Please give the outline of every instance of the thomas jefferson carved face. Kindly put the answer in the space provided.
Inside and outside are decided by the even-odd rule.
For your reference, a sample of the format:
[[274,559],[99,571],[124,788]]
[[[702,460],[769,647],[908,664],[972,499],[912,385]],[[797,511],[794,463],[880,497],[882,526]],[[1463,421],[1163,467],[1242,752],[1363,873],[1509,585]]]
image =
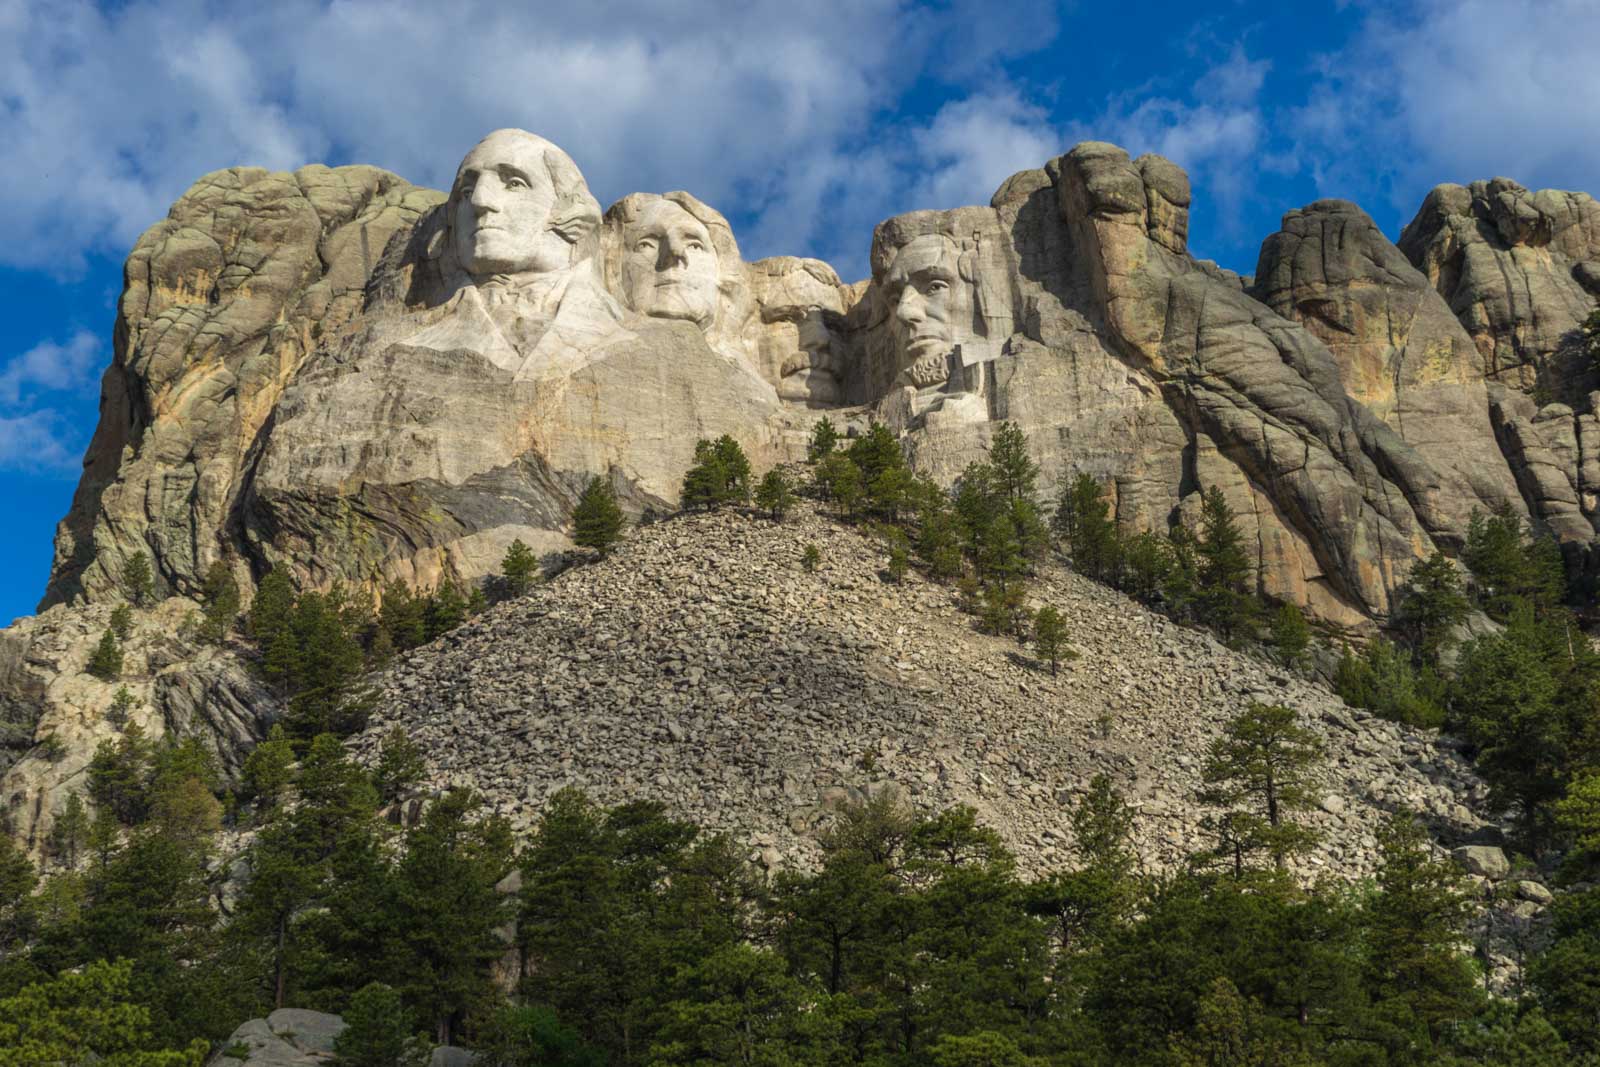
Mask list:
[[660,198],[648,204],[638,218],[624,228],[621,279],[624,301],[635,310],[653,317],[688,320],[705,327],[712,323],[718,304],[719,259],[707,227],[677,203]]
[[932,234],[916,237],[898,250],[885,276],[884,290],[891,312],[890,326],[900,366],[908,369],[913,384],[921,387],[939,384],[947,378],[947,357],[953,346],[971,335],[972,299],[969,284],[962,279],[959,268],[959,253],[952,240]]
[[451,222],[455,256],[462,267],[479,282],[491,277],[555,271],[571,265],[573,244],[552,226],[552,216],[558,197],[546,152],[550,145],[522,131],[503,130],[491,134],[470,151],[460,166],[452,193]]

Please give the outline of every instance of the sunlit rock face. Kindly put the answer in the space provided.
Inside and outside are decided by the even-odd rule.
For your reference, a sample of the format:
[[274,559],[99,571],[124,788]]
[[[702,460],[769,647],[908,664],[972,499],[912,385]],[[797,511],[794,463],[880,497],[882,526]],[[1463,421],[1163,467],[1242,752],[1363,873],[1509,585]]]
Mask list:
[[1396,248],[1355,205],[1327,200],[1288,213],[1247,280],[1188,253],[1189,179],[1171,162],[1091,142],[1007,180],[987,205],[896,215],[862,236],[871,277],[848,284],[823,262],[783,255],[746,263],[727,217],[689,192],[631,193],[602,212],[576,161],[545,138],[500,129],[471,148],[446,194],[416,188],[373,168],[226,171],[203,178],[133,250],[97,432],[73,508],[62,524],[47,602],[107,597],[134,552],[149,553],[163,591],[194,592],[212,561],[226,559],[246,586],[271,566],[286,566],[303,582],[472,579],[494,571],[512,538],[546,551],[567,545],[572,504],[591,476],[608,478],[633,514],[672,510],[697,438],[732,435],[760,468],[802,456],[807,428],[823,413],[852,428],[876,418],[898,433],[916,469],[947,484],[986,453],[997,426],[1011,420],[1029,434],[1047,495],[1080,471],[1101,479],[1125,528],[1161,530],[1191,514],[1206,486],[1224,489],[1255,547],[1259,588],[1337,626],[1370,627],[1420,554],[1459,547],[1473,509],[1508,503],[1584,552],[1600,502],[1600,451],[1590,371],[1570,358],[1574,331],[1600,283],[1600,210],[1583,194],[1532,193],[1504,180],[1436,189]]

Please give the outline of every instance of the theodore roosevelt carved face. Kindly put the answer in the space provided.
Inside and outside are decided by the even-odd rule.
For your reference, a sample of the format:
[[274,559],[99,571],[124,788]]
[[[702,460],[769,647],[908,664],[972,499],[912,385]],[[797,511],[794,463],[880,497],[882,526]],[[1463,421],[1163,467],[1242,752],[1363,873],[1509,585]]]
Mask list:
[[626,304],[638,312],[654,317],[687,320],[706,328],[717,313],[720,267],[718,254],[707,226],[676,202],[663,198],[648,202],[636,218],[627,221],[622,233],[621,294]]
[[972,335],[973,304],[970,284],[961,277],[959,251],[953,241],[943,235],[927,234],[915,238],[897,250],[884,278],[884,291],[890,312],[890,326],[898,361],[913,386],[924,387],[940,384],[948,378],[948,355],[954,346]]
[[592,236],[600,223],[600,211],[575,164],[561,149],[535,135],[518,130],[499,130],[487,136],[463,158],[451,193],[449,211],[451,246],[458,265],[477,282],[521,277],[566,269],[595,252]]

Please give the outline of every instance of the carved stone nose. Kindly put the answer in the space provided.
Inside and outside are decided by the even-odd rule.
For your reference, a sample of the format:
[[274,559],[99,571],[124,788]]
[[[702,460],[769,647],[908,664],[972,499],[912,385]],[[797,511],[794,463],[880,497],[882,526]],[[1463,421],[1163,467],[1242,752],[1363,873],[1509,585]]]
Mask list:
[[902,322],[911,323],[922,321],[924,317],[923,306],[920,295],[914,287],[908,285],[903,292],[897,304],[896,315]]

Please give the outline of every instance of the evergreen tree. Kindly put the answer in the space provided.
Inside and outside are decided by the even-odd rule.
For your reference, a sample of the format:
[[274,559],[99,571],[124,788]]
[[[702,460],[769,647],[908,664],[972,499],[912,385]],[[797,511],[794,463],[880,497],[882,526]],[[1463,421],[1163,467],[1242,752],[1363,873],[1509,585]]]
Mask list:
[[827,416],[822,416],[814,425],[807,445],[807,462],[815,463],[833,452],[841,438],[837,428]]
[[1201,801],[1226,809],[1215,825],[1222,840],[1217,857],[1230,861],[1236,878],[1243,875],[1246,855],[1259,848],[1268,850],[1281,870],[1290,854],[1303,850],[1315,840],[1314,832],[1291,821],[1293,814],[1311,807],[1313,776],[1323,754],[1314,734],[1297,723],[1295,712],[1286,706],[1253,703],[1224,727],[1223,734],[1212,743],[1202,773]]
[[681,496],[682,506],[686,509],[715,509],[731,504],[741,504],[749,501],[751,472],[748,460],[739,444],[728,434],[713,441],[702,439],[695,446],[695,463],[685,475]]
[[[364,667],[364,652],[352,629],[352,612],[344,589],[337,586],[325,592],[305,592],[297,600],[290,628],[296,652],[288,689],[292,694],[286,727],[291,736],[303,741],[325,732],[352,732],[365,715],[365,703],[356,687]],[[438,625],[446,620],[436,613],[437,603],[433,604],[424,625]],[[465,610],[458,593],[451,607],[459,617]]]
[[824,498],[835,503],[843,517],[850,518],[861,504],[864,492],[862,472],[846,453],[836,451],[826,454],[816,465],[813,477]]
[[53,822],[49,839],[49,850],[59,863],[69,870],[76,869],[79,857],[87,842],[89,826],[89,814],[79,793],[73,792],[68,797],[63,809]]
[[802,568],[809,573],[815,572],[821,564],[821,555],[818,546],[814,543],[808,543],[804,548],[801,558]]
[[839,1026],[832,1013],[820,1009],[806,988],[787,974],[781,957],[743,943],[722,946],[682,970],[673,983],[677,996],[663,1007],[663,1021],[651,1051],[650,1063],[662,1067],[697,1067],[704,1064],[741,1064],[826,1065],[839,1062],[835,1041]]
[[1372,639],[1359,657],[1346,648],[1336,669],[1334,688],[1348,705],[1370,709],[1383,718],[1416,726],[1436,728],[1443,724],[1445,692],[1443,684],[1430,668],[1424,667],[1420,672],[1414,669],[1409,659],[1385,639],[1379,637]]
[[89,660],[86,668],[88,673],[104,681],[114,680],[120,675],[123,668],[123,653],[113,630],[108,628],[97,645]]
[[1147,530],[1124,541],[1119,553],[1121,588],[1132,597],[1147,604],[1165,592],[1174,566],[1170,544],[1167,540]]
[[1464,621],[1470,609],[1470,603],[1462,589],[1460,577],[1455,565],[1439,551],[1412,566],[1406,586],[1401,593],[1397,616],[1419,664],[1437,668],[1444,648],[1454,627]]
[[609,480],[593,476],[579,499],[573,514],[575,544],[595,549],[602,557],[620,537],[624,521],[614,490]]
[[1116,572],[1121,552],[1115,523],[1110,514],[1110,508],[1100,485],[1088,473],[1080,473],[1074,481],[1064,486],[1052,522],[1053,531],[1064,542],[1075,569],[1089,577],[1099,580],[1109,580]]
[[1196,544],[1198,613],[1202,621],[1216,629],[1224,638],[1231,638],[1250,624],[1256,612],[1256,599],[1249,585],[1253,568],[1233,511],[1219,487],[1211,486],[1202,497],[1200,534]]
[[1591,859],[1600,855],[1600,768],[1588,768],[1571,782],[1564,797],[1555,804],[1554,810],[1556,825],[1565,843],[1569,845],[1575,859]]
[[1318,1067],[1318,1063],[1267,1017],[1258,1000],[1244,998],[1227,977],[1218,977],[1197,1004],[1194,1028],[1188,1035],[1174,1035],[1169,1061],[1172,1067]]
[[388,953],[402,964],[395,970],[403,995],[421,1017],[430,1021],[436,1042],[448,1045],[470,1011],[483,1007],[491,996],[488,965],[505,951],[497,931],[510,917],[511,900],[495,887],[512,868],[512,846],[509,826],[501,817],[476,818],[479,801],[468,793],[454,790],[429,806],[420,825],[407,835],[404,853],[394,872],[395,904],[408,920],[395,931],[396,942]]
[[422,1042],[414,1039],[412,1023],[396,989],[379,981],[364,986],[355,993],[344,1013],[345,1029],[334,1039],[337,1067],[423,1067],[431,1050]]
[[34,933],[37,921],[37,902],[33,896],[38,883],[38,875],[26,854],[16,845],[8,834],[0,833],[0,962],[16,953],[26,945]]
[[1578,1054],[1600,1055],[1600,985],[1600,890],[1590,888],[1559,895],[1550,908],[1549,945],[1528,967],[1528,980],[1546,1017]]
[[232,633],[240,612],[241,594],[231,568],[225,560],[219,559],[211,564],[206,573],[202,590],[202,609],[203,621],[200,628],[201,637],[214,642],[222,642]]
[[1009,503],[1028,503],[1037,512],[1037,481],[1039,466],[1029,455],[1026,436],[1016,423],[1007,421],[998,425],[988,450],[988,462],[994,472],[993,480],[996,490],[1002,494]]
[[458,585],[452,580],[447,578],[441,582],[427,599],[424,615],[426,640],[430,642],[461,625],[467,617],[467,601]]
[[888,565],[887,570],[891,581],[898,583],[902,582],[908,573],[911,547],[909,539],[904,531],[899,526],[888,526],[881,533],[888,556]]
[[138,707],[136,699],[126,685],[121,685],[114,694],[111,702],[107,710],[107,721],[120,730],[125,727],[131,714]]
[[1052,605],[1046,604],[1034,615],[1034,642],[1036,652],[1049,662],[1052,675],[1057,675],[1059,662],[1063,658],[1075,658],[1067,644],[1067,634],[1065,622],[1059,611]]
[[396,649],[407,650],[423,645],[427,640],[426,617],[427,606],[426,599],[416,596],[408,586],[397,582],[389,582],[384,587],[379,614],[379,625],[389,633]]
[[278,567],[268,572],[259,583],[247,617],[248,633],[263,651],[270,650],[281,635],[290,629],[295,607],[296,591],[285,569]]
[[404,728],[395,725],[384,736],[380,745],[378,762],[374,770],[373,783],[378,793],[380,803],[387,804],[399,799],[404,792],[423,778],[426,768],[421,750],[412,740]]
[[531,586],[533,580],[538,571],[538,560],[529,547],[519,539],[514,539],[501,562],[501,571],[509,594],[514,597],[524,595]]
[[1027,910],[1052,920],[1066,966],[1076,964],[1069,954],[1101,942],[1130,919],[1138,894],[1135,872],[1138,859],[1132,845],[1133,813],[1105,774],[1096,774],[1071,818],[1080,865],[1073,869],[1053,872],[1028,888]]
[[1426,832],[1408,812],[1392,814],[1379,832],[1378,891],[1369,904],[1364,915],[1367,981],[1377,1008],[1375,1027],[1396,1054],[1435,1045],[1450,1022],[1471,1016],[1481,1000],[1469,961],[1458,952],[1472,908],[1456,868],[1432,857]]
[[1293,667],[1303,658],[1310,642],[1310,631],[1303,614],[1298,606],[1290,601],[1280,606],[1273,616],[1270,633],[1272,647],[1281,662],[1288,667]]
[[1489,782],[1495,802],[1516,809],[1521,830],[1531,845],[1538,847],[1550,829],[1551,804],[1561,797],[1571,765],[1573,736],[1568,709],[1559,698],[1558,683],[1552,672],[1553,664],[1528,628],[1513,626],[1503,633],[1482,636],[1463,645],[1450,691],[1453,727],[1475,748],[1477,768]]
[[124,593],[135,606],[144,607],[153,603],[155,596],[153,575],[147,553],[141,551],[130,557],[124,566],[121,585]]
[[794,503],[794,494],[788,479],[781,469],[773,468],[764,475],[756,490],[755,501],[757,506],[769,512],[774,522],[781,522]]
[[1487,612],[1498,621],[1507,621],[1518,603],[1527,600],[1541,613],[1560,604],[1564,591],[1564,574],[1559,550],[1549,536],[1531,539],[1522,520],[1507,504],[1501,504],[1492,513],[1474,512],[1469,522],[1467,543],[1462,554],[1462,561],[1473,576],[1478,600]]
[[963,569],[961,523],[954,513],[948,493],[928,479],[918,479],[912,485],[911,498],[917,514],[915,545],[917,555],[926,565],[932,577],[942,580],[958,577]]
[[575,1030],[562,1024],[554,1012],[545,1006],[505,1003],[488,1019],[478,1034],[476,1051],[484,1067],[523,1067],[528,1064],[537,1064],[541,1067],[604,1067],[604,1060],[598,1051],[587,1046]]
[[134,825],[143,820],[148,810],[150,785],[154,772],[154,747],[148,740],[138,723],[130,723],[116,742],[106,739],[99,743],[87,769],[88,792],[96,807],[110,812],[125,825]]
[[111,1067],[200,1067],[209,1051],[209,1041],[196,1037],[186,1050],[163,1049],[152,1029],[150,1010],[133,999],[133,962],[95,960],[76,973],[65,973],[51,981],[30,985],[11,997],[0,999],[0,1067],[39,1067],[43,1065],[104,1063]]
[[119,641],[126,641],[131,633],[133,620],[132,611],[128,604],[120,604],[112,610],[109,622],[109,627]]
[[254,798],[266,809],[276,808],[292,781],[294,757],[293,746],[282,724],[273,724],[267,739],[256,746],[245,760],[242,770],[242,783],[248,796]]

